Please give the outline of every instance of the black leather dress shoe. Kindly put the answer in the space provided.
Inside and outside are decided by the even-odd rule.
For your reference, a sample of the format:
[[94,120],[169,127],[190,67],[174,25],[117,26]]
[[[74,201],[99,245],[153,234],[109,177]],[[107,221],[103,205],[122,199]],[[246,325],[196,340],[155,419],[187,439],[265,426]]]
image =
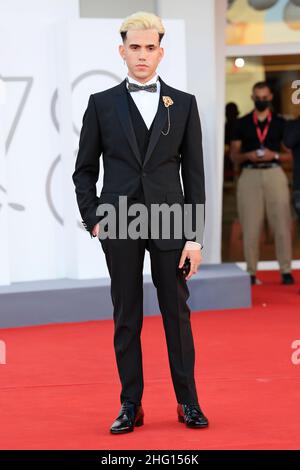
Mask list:
[[293,285],[295,282],[294,278],[291,273],[283,273],[281,274],[282,280],[282,284],[287,285]]
[[126,401],[122,403],[122,405],[119,414],[110,429],[110,432],[114,434],[119,434],[131,432],[133,431],[135,426],[142,426],[144,423],[144,413],[141,405],[139,405]]
[[177,408],[178,422],[185,423],[187,427],[194,428],[203,428],[207,427],[209,423],[207,418],[206,418],[201,410],[199,405],[191,404],[178,404]]

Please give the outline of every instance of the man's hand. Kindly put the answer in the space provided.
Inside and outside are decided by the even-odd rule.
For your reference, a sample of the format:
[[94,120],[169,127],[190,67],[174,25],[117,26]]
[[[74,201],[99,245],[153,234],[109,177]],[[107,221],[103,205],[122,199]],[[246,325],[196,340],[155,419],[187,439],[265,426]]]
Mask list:
[[256,151],[250,152],[249,152],[248,156],[249,155],[248,159],[253,163],[257,163],[266,162],[274,160],[275,156],[275,152],[267,148],[265,148],[264,151],[265,152],[263,157],[258,157],[256,153]]
[[261,162],[262,158],[258,157],[256,153],[256,151],[253,151],[248,153],[249,157],[248,155],[248,160],[249,160],[253,163],[257,163]]
[[100,225],[98,222],[94,227],[92,231],[92,235],[95,237],[97,236],[98,238],[100,229]]
[[182,268],[183,265],[186,258],[189,258],[191,267],[190,266],[190,271],[186,278],[184,279],[189,280],[192,276],[192,275],[196,273],[202,261],[202,257],[201,248],[195,244],[187,242],[185,245],[183,250],[181,256],[178,268]]
[[265,151],[264,156],[259,160],[261,161],[265,161],[265,162],[274,160],[275,156],[275,152],[267,148],[265,148],[264,151]]

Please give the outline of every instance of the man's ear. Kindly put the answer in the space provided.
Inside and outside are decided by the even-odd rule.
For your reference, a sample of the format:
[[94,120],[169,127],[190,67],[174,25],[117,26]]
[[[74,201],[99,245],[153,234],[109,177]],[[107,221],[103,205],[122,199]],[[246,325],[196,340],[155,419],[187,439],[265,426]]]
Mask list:
[[164,48],[161,47],[160,50],[161,48],[160,61],[164,56]]
[[124,45],[119,45],[119,53],[122,59],[126,58],[124,56]]

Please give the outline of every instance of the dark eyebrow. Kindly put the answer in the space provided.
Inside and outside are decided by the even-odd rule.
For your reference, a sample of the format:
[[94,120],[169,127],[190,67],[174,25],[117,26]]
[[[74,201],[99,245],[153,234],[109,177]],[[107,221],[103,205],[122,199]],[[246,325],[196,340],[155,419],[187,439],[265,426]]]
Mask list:
[[[141,45],[139,44],[130,44],[129,47],[135,46],[136,47],[141,47]],[[145,46],[147,47],[155,47],[155,44],[149,44],[147,45]]]

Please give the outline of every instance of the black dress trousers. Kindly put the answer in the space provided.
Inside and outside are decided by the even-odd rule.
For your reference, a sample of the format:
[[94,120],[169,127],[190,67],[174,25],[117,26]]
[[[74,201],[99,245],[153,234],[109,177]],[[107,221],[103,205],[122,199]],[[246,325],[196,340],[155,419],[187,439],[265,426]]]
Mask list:
[[181,254],[181,250],[159,251],[151,239],[116,239],[101,240],[111,280],[111,295],[113,306],[114,332],[114,347],[119,375],[122,386],[120,398],[121,403],[126,400],[139,404],[142,398],[144,384],[143,380],[142,353],[140,336],[143,322],[143,268],[145,249],[149,250],[151,265],[151,272],[153,283],[156,288],[159,306],[161,311],[167,344],[169,362],[174,389],[178,403],[191,404],[197,404],[198,400],[194,377],[195,352],[190,320],[190,310],[187,304],[189,292],[185,278],[178,269]]

